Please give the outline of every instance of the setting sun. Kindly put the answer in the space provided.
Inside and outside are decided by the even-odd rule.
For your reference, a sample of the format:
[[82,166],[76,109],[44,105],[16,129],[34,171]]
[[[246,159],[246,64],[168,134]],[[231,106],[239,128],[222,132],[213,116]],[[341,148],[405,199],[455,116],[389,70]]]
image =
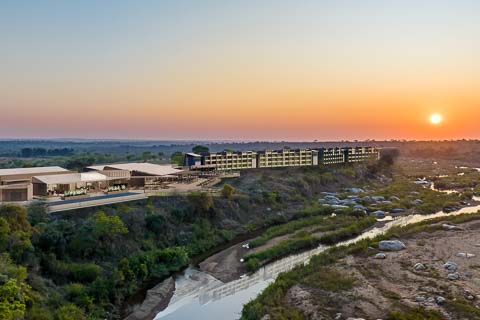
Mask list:
[[439,114],[432,114],[430,117],[430,121],[431,123],[436,125],[441,123],[443,119],[441,115]]

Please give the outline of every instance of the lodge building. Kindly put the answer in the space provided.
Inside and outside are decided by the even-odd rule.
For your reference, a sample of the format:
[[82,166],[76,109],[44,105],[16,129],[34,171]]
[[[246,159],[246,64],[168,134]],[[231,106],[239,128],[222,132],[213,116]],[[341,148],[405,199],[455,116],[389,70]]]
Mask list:
[[184,166],[188,167],[192,170],[217,170],[221,171],[260,168],[288,167],[297,166],[331,165],[347,163],[355,163],[379,159],[379,149],[374,147],[353,147],[340,148],[303,149],[295,149],[285,148],[281,150],[249,151],[236,152],[230,151],[203,154],[187,153],[184,159]]
[[27,202],[32,200],[36,197],[45,198],[53,198],[57,197],[63,200],[81,197],[87,197],[91,194],[108,194],[125,191],[131,189],[160,189],[173,181],[183,181],[187,179],[185,171],[168,165],[162,165],[147,163],[126,163],[106,165],[91,166],[84,169],[85,172],[75,172],[59,167],[44,167],[0,169],[0,202]]
[[307,166],[318,165],[318,150],[302,149],[295,150],[287,148],[280,150],[268,150],[262,151],[257,153],[257,167],[260,168],[278,167],[301,166]]

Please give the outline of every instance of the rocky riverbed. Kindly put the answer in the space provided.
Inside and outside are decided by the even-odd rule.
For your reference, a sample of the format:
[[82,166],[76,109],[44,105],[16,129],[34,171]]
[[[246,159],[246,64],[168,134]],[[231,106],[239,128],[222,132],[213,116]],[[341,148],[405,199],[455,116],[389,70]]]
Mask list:
[[286,298],[286,304],[299,310],[308,319],[328,319],[333,316],[337,320],[350,318],[365,319],[383,319],[393,310],[413,309],[420,308],[441,314],[443,319],[478,319],[479,315],[471,312],[480,308],[480,221],[476,220],[456,226],[446,223],[441,223],[441,229],[433,232],[423,232],[403,237],[396,241],[388,244],[379,244],[379,248],[372,248],[372,255],[348,256],[330,267],[346,277],[355,279],[351,289],[340,293],[333,290],[321,290],[307,284],[298,284],[290,288]]

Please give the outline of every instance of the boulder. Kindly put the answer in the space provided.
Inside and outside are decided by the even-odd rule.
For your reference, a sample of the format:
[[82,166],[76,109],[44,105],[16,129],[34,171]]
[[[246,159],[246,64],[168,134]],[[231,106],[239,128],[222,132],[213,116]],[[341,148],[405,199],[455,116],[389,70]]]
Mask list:
[[450,271],[456,271],[458,266],[457,265],[455,262],[451,261],[448,261],[442,266],[446,269]]
[[378,210],[373,212],[370,214],[375,216],[375,217],[380,219],[385,218],[385,212],[380,210]]
[[372,196],[371,199],[376,202],[385,201],[385,197],[383,196]]
[[416,263],[414,266],[414,270],[419,271],[421,271],[426,270],[426,266],[424,264],[420,263]]
[[388,199],[391,201],[400,201],[400,198],[396,196],[392,196]]
[[346,209],[350,207],[343,205],[342,205],[332,205],[330,206],[334,209]]
[[353,188],[347,188],[346,191],[352,193],[364,193],[365,191],[363,189],[359,188],[351,187]]
[[357,205],[354,206],[353,209],[362,210],[366,211],[367,209],[365,206],[357,204]]
[[340,200],[339,203],[343,205],[352,206],[353,206],[357,204],[356,201],[355,201],[351,199],[343,199],[345,200]]
[[422,204],[423,204],[423,200],[419,199],[414,199],[416,200],[411,201],[411,204],[416,206]]
[[444,303],[446,300],[444,297],[440,296],[438,296],[438,298],[437,296],[435,300],[436,302],[436,303],[440,305]]
[[460,252],[456,254],[457,257],[466,258],[471,258],[475,257],[475,254]]
[[356,200],[360,199],[360,197],[356,195],[350,195],[346,197],[348,198],[347,199],[355,200],[356,202]]
[[464,230],[464,229],[458,226],[453,225],[446,223],[442,224],[442,226],[443,230],[453,231],[457,230],[458,231]]
[[363,196],[365,197],[361,198],[361,200],[367,203],[371,203],[374,202],[372,198],[369,196]]
[[340,201],[339,200],[327,199],[326,199],[325,203],[331,205],[339,205],[340,203]]
[[455,273],[451,273],[447,275],[447,279],[452,281],[459,280],[460,278],[460,276],[458,272],[453,272]]
[[404,213],[405,211],[405,209],[401,208],[393,208],[391,211],[391,213],[395,214]]
[[374,259],[385,259],[386,257],[387,256],[383,253],[377,253],[374,257]]
[[398,240],[384,240],[379,242],[379,249],[385,251],[399,251],[405,249],[406,249],[406,247],[404,243]]

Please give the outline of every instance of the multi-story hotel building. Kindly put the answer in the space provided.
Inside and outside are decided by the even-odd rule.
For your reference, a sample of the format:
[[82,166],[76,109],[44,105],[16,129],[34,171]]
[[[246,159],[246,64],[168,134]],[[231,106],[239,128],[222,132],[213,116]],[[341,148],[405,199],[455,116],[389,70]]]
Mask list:
[[227,151],[217,153],[210,153],[202,156],[201,163],[204,166],[208,167],[212,167],[218,170],[235,170],[253,168],[257,168],[257,153],[250,151],[239,152]]
[[344,153],[345,151],[345,162],[350,163],[361,162],[379,158],[379,154],[378,149],[371,147],[355,147],[353,148],[345,148]]
[[345,150],[342,148],[323,148],[319,149],[319,163],[323,165],[328,165],[345,163],[346,161],[345,154]]
[[268,150],[257,153],[257,168],[272,167],[277,167],[300,166],[307,166],[318,165],[318,150],[303,149],[299,149],[295,150],[287,148],[280,150]]
[[254,168],[267,168],[299,166],[332,165],[346,163],[353,163],[366,161],[379,158],[379,149],[372,147],[338,148],[305,149],[293,149],[285,148],[281,150],[268,150],[257,152],[248,151],[240,152],[227,151],[216,153],[208,153],[200,155],[191,153],[186,153],[184,161],[184,165],[189,167],[193,170],[199,169],[227,171]]

